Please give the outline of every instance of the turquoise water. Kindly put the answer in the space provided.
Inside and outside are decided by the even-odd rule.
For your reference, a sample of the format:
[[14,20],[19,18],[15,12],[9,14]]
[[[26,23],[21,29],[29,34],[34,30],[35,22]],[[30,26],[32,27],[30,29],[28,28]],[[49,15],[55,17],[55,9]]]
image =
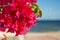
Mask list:
[[56,31],[60,31],[60,21],[37,21],[37,24],[33,27],[31,28],[30,32],[43,32]]

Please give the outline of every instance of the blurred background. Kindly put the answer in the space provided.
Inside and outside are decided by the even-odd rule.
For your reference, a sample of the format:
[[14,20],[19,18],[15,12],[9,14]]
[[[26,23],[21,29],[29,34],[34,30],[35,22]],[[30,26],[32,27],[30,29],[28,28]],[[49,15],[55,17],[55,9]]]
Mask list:
[[56,31],[60,31],[60,0],[39,0],[37,1],[40,6],[40,7],[42,11],[42,17],[37,19],[37,23],[36,24],[30,31],[31,32],[47,32]]

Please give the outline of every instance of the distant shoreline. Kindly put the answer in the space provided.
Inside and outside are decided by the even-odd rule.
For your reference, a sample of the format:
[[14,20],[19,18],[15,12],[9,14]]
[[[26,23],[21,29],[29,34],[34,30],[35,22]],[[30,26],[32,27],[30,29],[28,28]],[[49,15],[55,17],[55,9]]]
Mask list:
[[37,20],[37,22],[60,22],[60,20]]

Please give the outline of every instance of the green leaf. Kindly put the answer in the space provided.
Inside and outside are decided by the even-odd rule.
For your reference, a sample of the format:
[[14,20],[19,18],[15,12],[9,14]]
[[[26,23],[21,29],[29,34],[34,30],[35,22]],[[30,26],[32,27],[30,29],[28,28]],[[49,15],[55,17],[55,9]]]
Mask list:
[[34,3],[33,3],[31,7],[34,12],[36,15],[37,17],[40,13],[40,18],[42,15],[42,11],[40,10],[40,6],[38,4]]
[[41,18],[42,14],[42,11],[41,10],[39,12]]

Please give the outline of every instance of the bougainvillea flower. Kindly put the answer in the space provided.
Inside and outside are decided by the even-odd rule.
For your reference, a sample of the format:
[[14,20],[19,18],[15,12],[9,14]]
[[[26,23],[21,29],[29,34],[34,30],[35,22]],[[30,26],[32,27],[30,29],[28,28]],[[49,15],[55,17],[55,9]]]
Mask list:
[[[2,9],[2,11],[0,11],[0,26],[0,31],[5,31],[8,27],[8,31],[6,32],[16,33],[16,36],[20,35],[18,34],[22,35],[26,34],[26,31],[27,33],[36,22],[36,15],[34,11],[32,9],[30,5],[30,4],[35,3],[36,3],[36,0],[0,0],[0,4],[1,8],[0,10]],[[27,5],[28,2],[29,5]],[[1,6],[4,5],[6,6]],[[9,3],[9,4],[8,5],[8,3]]]

